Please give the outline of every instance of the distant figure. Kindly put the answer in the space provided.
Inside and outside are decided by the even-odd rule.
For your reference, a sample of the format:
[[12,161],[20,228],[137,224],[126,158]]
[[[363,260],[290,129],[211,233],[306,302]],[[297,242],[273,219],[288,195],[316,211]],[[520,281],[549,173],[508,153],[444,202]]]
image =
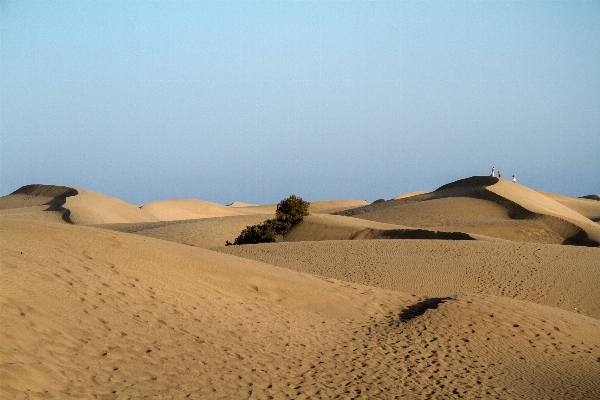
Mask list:
[[512,182],[515,183],[516,183],[516,179],[515,175],[512,175]]
[[502,178],[501,177],[501,174],[499,170],[498,172],[498,179]]
[[492,167],[492,172],[491,176],[494,177],[495,177],[495,167]]

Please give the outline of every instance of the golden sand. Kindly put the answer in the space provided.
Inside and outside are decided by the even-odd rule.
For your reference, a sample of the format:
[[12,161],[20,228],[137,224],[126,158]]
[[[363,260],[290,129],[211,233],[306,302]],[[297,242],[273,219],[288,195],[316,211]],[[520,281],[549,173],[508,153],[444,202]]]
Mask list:
[[226,247],[245,226],[273,217],[276,205],[258,206],[240,203],[228,206],[197,200],[178,200],[149,203],[140,208],[102,194],[79,189],[37,185],[0,199],[0,398],[8,398],[395,398],[575,398],[600,398],[600,251],[598,247],[597,200],[571,198],[532,190],[513,183],[474,177],[430,193],[421,193],[371,205],[355,200],[320,202],[311,205],[312,214],[277,243]]

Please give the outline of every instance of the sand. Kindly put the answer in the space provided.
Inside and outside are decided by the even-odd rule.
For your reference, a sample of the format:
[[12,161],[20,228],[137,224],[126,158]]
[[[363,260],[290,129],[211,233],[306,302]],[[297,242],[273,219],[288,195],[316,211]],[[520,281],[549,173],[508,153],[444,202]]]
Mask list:
[[0,199],[0,398],[9,398],[393,398],[548,398],[573,399],[600,398],[600,250],[596,245],[595,200],[545,194],[512,183],[475,177],[433,191],[369,205],[355,200],[316,202],[309,217],[277,243],[226,247],[223,240],[233,240],[242,228],[274,216],[275,205],[220,205],[199,200],[177,200],[148,203],[144,209],[101,194],[68,187],[36,185]]
[[180,220],[206,218],[242,215],[234,209],[226,206],[211,202],[191,199],[178,199],[176,200],[166,200],[147,203],[141,206],[140,209],[162,221]]
[[517,299],[554,307],[600,319],[600,250],[595,248],[511,242],[426,240],[357,240],[283,243],[220,247],[215,250],[245,258],[251,259],[294,270],[355,283],[432,297],[445,297],[462,292],[486,294]]

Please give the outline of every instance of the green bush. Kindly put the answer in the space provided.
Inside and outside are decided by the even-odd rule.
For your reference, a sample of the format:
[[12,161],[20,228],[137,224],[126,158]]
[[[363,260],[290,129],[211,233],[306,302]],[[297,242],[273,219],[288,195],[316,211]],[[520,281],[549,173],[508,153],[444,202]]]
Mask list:
[[[235,240],[233,244],[235,245],[246,244],[251,244],[262,243],[275,242],[277,234],[275,230],[270,226],[264,223],[259,225],[247,226]],[[229,245],[231,244],[228,240],[225,244]]]
[[306,202],[302,198],[292,195],[286,199],[282,200],[278,205],[276,211],[276,220],[282,223],[287,223],[294,225],[299,222],[302,221],[303,217],[309,215],[308,209],[310,203]]
[[309,215],[308,209],[310,204],[299,197],[292,195],[278,204],[276,211],[276,218],[267,220],[261,224],[246,227],[236,239],[233,243],[226,241],[226,245],[237,245],[275,242],[278,235],[282,235],[289,231],[294,225],[302,221],[303,217]]

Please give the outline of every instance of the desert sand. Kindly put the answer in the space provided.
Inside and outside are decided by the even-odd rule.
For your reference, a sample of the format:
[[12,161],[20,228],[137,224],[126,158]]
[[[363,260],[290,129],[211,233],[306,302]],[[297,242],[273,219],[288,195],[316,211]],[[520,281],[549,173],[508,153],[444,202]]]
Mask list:
[[275,243],[225,247],[245,227],[274,217],[276,205],[255,205],[236,201],[227,206],[196,199],[163,200],[135,206],[110,196],[83,189],[48,185],[28,185],[0,199],[0,398],[324,398],[498,398],[600,399],[600,202],[593,197],[579,198],[543,192],[492,177],[474,177],[447,184],[431,192],[412,192],[388,201],[331,200],[311,203],[311,215]]

